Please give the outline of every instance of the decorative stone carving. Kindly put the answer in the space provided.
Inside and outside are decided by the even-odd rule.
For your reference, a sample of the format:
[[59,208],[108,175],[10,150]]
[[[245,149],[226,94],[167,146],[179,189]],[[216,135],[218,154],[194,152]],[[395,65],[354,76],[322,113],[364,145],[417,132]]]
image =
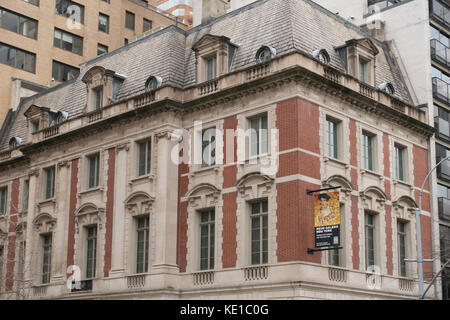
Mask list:
[[57,219],[51,216],[50,214],[46,213],[40,213],[33,221],[33,225],[37,233],[45,233],[52,232],[54,231],[57,220]]
[[242,197],[245,198],[249,197],[252,198],[258,198],[268,194],[273,186],[274,180],[273,178],[267,175],[263,175],[259,172],[253,172],[248,174],[247,174],[240,178],[237,182],[236,186]]
[[220,197],[221,191],[215,186],[211,184],[207,183],[203,183],[196,186],[189,191],[186,195],[187,198],[191,207],[200,208],[215,207],[218,203]]
[[360,193],[360,197],[362,201],[364,208],[370,210],[379,212],[384,211],[384,205],[386,201],[387,200],[388,200],[387,196],[384,191],[379,188],[375,186],[372,186],[368,188]]
[[97,224],[99,229],[102,229],[103,225],[105,221],[104,215],[105,213],[105,209],[96,205],[92,203],[86,203],[81,206],[76,210],[75,215],[75,229],[77,234],[79,231],[79,227],[85,225]]
[[413,216],[415,213],[415,209],[418,207],[415,201],[415,200],[408,196],[401,196],[401,197],[392,203],[393,210],[396,217],[405,220],[411,220]]
[[139,191],[132,194],[124,201],[126,209],[129,214],[133,216],[146,215],[150,215],[153,211],[153,205],[155,198],[151,196],[144,192]]

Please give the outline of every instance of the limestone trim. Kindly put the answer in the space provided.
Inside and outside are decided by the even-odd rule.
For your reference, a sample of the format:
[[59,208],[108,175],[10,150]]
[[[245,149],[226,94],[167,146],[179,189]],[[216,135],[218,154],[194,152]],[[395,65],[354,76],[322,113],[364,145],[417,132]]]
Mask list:
[[39,215],[34,218],[32,223],[36,232],[40,233],[49,233],[54,231],[56,225],[57,219],[50,214],[48,213],[40,213]]

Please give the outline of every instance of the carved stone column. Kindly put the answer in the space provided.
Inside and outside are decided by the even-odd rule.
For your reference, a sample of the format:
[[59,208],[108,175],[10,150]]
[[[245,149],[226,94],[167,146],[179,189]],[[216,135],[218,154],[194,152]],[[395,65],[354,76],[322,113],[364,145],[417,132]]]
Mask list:
[[112,237],[113,235],[112,244],[112,256],[110,276],[113,277],[118,277],[123,275],[124,271],[124,259],[125,219],[125,211],[124,202],[126,198],[127,190],[127,162],[129,147],[129,143],[123,143],[116,147],[117,156],[116,157],[116,168],[119,168],[116,172],[115,179],[114,210],[113,228]]
[[157,151],[156,172],[155,200],[154,209],[157,228],[156,227],[155,260],[153,266],[153,270],[158,270],[164,272],[178,272],[178,266],[176,265],[177,213],[178,181],[178,165],[172,161],[171,156],[172,150],[178,143],[178,139],[172,135],[170,131],[164,131],[156,134],[156,153]]
[[34,268],[33,270],[32,266],[35,261],[32,261],[33,251],[33,247],[32,243],[33,237],[33,221],[35,217],[36,192],[39,175],[39,169],[34,169],[29,172],[29,196],[27,214],[27,224],[26,235],[25,262],[25,266],[31,266],[24,269],[24,278],[27,282],[32,280]]

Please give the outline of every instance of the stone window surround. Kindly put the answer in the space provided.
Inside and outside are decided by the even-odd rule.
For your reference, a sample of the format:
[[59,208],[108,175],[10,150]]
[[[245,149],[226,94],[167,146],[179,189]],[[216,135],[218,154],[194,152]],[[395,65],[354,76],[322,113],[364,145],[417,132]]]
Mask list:
[[94,95],[94,89],[101,87],[103,88],[102,101],[102,108],[110,104],[113,100],[113,82],[115,71],[104,68],[100,66],[94,66],[85,73],[81,80],[86,84],[87,95],[86,96],[86,104],[84,109],[84,113],[92,112],[96,110]]
[[[350,163],[350,156],[348,151],[349,149],[349,140],[343,138],[348,136],[349,132],[348,128],[349,122],[349,118],[333,112],[327,110],[322,113],[323,115],[323,123],[324,125],[323,130],[324,138],[322,143],[323,147],[322,154],[328,158],[337,160],[341,161],[345,163]],[[338,158],[329,157],[327,156],[326,135],[326,121],[330,120],[337,122],[337,132]]]
[[[154,261],[154,246],[151,244],[155,241],[156,219],[153,204],[155,199],[146,193],[141,191],[138,191],[131,194],[125,201],[125,211],[126,213],[124,222],[126,233],[124,237],[124,245],[126,249],[124,256],[124,267],[127,274],[130,275],[136,274],[136,218],[148,216],[149,218],[149,239],[148,248],[149,252],[148,261],[148,272],[150,272]],[[136,201],[137,197],[141,200]]]
[[[218,161],[223,158],[223,144],[219,144],[218,141],[223,141],[224,135],[220,132],[218,120],[208,124],[199,126],[195,124],[192,128],[192,132],[191,141],[192,145],[191,150],[191,157],[194,161],[190,165],[190,172],[194,172],[212,169],[223,163]],[[215,164],[210,166],[202,167],[202,155],[203,157],[202,148],[202,133],[209,129],[215,129],[215,143]]]
[[[399,183],[406,184],[412,188],[413,180],[412,182],[413,177],[412,173],[410,169],[413,168],[413,163],[412,144],[403,140],[398,139],[391,136],[390,139],[391,141],[389,145],[391,150],[390,149],[391,161],[392,161],[390,166],[391,170],[391,176],[394,181]],[[395,148],[397,145],[404,148],[405,152],[404,153],[403,166],[404,166],[403,170],[404,180],[397,180],[395,172],[395,165],[396,161]]]
[[[79,184],[81,187],[78,193],[83,194],[87,192],[98,190],[102,191],[104,188],[104,182],[105,172],[104,174],[105,166],[105,158],[103,154],[105,150],[101,149],[97,151],[90,151],[86,153],[81,154],[79,160],[79,167],[83,169],[79,172]],[[99,185],[93,188],[89,188],[89,162],[88,157],[96,154],[100,155],[99,156]],[[81,178],[80,176],[81,172]]]
[[[141,179],[148,178],[152,180],[155,176],[155,149],[156,139],[154,133],[146,136],[135,138],[130,145],[131,147],[130,158],[131,156],[131,166],[132,172],[130,176],[131,178],[131,182]],[[138,144],[147,141],[151,141],[150,168],[150,173],[139,176],[139,151]]]
[[[41,169],[42,174],[40,175],[41,177],[41,182],[37,188],[36,192],[41,196],[37,199],[40,199],[39,203],[44,203],[53,201],[56,199],[57,191],[57,163],[55,162],[56,163],[51,163],[47,165]],[[45,170],[50,168],[52,167],[54,168],[54,172],[53,193],[53,197],[47,198],[45,198],[46,186],[46,177]]]
[[214,270],[222,269],[222,246],[223,238],[222,234],[223,228],[223,199],[220,195],[221,191],[212,185],[206,184],[200,184],[192,189],[188,194],[188,217],[187,225],[188,223],[187,261],[186,272],[193,272],[200,271],[200,254],[199,250],[200,246],[200,212],[202,211],[215,209],[215,231]]
[[368,81],[365,83],[374,87],[375,81],[375,70],[376,56],[379,52],[371,40],[366,38],[358,40],[353,39],[346,42],[348,59],[347,63],[348,65],[348,73],[354,77],[359,80],[360,78],[360,60],[365,60],[368,64]]
[[2,219],[2,217],[6,217],[5,218],[9,215],[10,207],[9,202],[11,198],[11,190],[12,182],[8,182],[0,185],[0,190],[2,189],[6,189],[6,196],[5,207],[5,211],[4,213],[0,215],[0,219]]
[[54,257],[55,251],[56,246],[54,244],[57,219],[50,214],[46,213],[40,213],[33,221],[33,237],[32,241],[33,247],[31,251],[37,253],[34,257],[31,257],[32,275],[31,273],[33,285],[49,285],[51,282],[44,284],[42,284],[42,240],[41,236],[49,234],[53,235],[52,236],[52,245],[51,258],[50,277],[53,276],[55,268],[55,261]]

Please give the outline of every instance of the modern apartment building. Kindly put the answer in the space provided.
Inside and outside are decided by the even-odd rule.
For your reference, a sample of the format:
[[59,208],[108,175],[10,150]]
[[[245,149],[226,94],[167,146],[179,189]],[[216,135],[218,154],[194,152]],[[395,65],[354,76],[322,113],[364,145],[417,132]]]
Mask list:
[[187,25],[192,26],[193,22],[193,0],[156,0],[156,4],[158,9],[162,10],[182,19],[182,22]]
[[[433,155],[430,161],[435,165],[450,154],[450,10],[450,3],[445,0],[382,0],[315,0],[320,4],[341,16],[352,23],[363,26],[374,34],[384,37],[399,60],[402,67],[405,80],[413,94],[413,99],[417,104],[427,106],[430,124],[434,124],[437,132],[430,142],[430,149]],[[439,222],[435,229],[439,229],[440,241],[440,251],[436,248],[433,252],[433,258],[440,257],[443,265],[450,257],[450,161],[444,161],[432,176],[434,183],[432,187],[437,198],[434,202],[434,211],[439,214],[436,218]],[[442,275],[442,291],[444,299],[450,299],[450,268],[446,268]],[[438,272],[440,268],[433,271]]]
[[[388,45],[309,0],[260,0],[185,31],[173,25],[82,64],[78,77],[22,101],[0,143],[0,208],[1,298],[64,298],[277,299],[299,298],[316,299],[417,299],[417,265],[405,263],[404,258],[416,256],[416,223],[413,210],[418,206],[420,186],[429,168],[429,139],[435,132],[428,123],[426,110],[415,106],[396,59]],[[311,191],[336,187],[341,229],[339,246],[314,252],[314,198]],[[430,189],[427,183],[422,204],[422,244],[425,252],[431,252],[434,244]],[[440,296],[440,287],[434,285],[426,297],[433,300]],[[425,265],[427,283],[432,272],[432,264]]]
[[79,64],[95,57],[123,46],[144,32],[175,24],[183,28],[187,27],[172,15],[164,13],[145,2],[136,0],[18,0],[10,1],[2,0],[0,4],[0,72],[2,76],[0,83],[0,122],[4,121],[9,109],[15,110],[23,97],[29,96],[60,83],[77,77],[80,70]]

